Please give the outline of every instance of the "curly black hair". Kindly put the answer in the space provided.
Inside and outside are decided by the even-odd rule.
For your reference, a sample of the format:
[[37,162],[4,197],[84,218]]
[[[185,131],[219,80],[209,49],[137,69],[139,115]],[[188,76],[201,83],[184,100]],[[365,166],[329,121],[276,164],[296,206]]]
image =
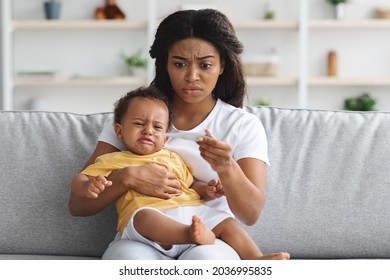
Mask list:
[[153,100],[157,100],[161,101],[166,104],[169,114],[168,125],[168,129],[172,125],[173,119],[173,111],[171,110],[171,106],[167,96],[160,91],[159,89],[154,86],[150,86],[148,87],[140,87],[129,92],[117,101],[114,106],[114,123],[120,123],[123,116],[126,112],[129,104],[133,99],[137,97],[150,99]]

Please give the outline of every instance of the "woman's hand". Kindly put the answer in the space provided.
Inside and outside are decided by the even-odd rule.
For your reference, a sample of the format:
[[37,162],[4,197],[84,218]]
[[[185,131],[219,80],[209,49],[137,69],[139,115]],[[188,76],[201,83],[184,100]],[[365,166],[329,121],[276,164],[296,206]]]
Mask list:
[[[229,144],[212,137],[204,136],[199,139],[198,143],[200,147],[201,156],[210,164],[212,169],[217,172],[220,181],[223,186],[223,190],[229,206],[236,218],[247,225],[253,225],[258,219],[265,202],[266,186],[266,168],[264,162],[253,158],[245,158],[241,159],[236,162],[232,157],[231,148]],[[206,130],[206,133],[211,135],[209,131]]]
[[[168,199],[181,194],[181,186],[174,173],[169,172],[163,166],[156,164],[151,164],[137,167],[129,167],[113,172],[107,180],[112,181],[112,186],[103,189],[105,190],[100,192],[97,198],[93,199],[89,198],[82,194],[84,186],[83,180],[74,179],[72,183],[72,190],[69,199],[69,210],[72,215],[77,216],[88,216],[96,214],[114,202],[130,189],[133,189],[141,194],[154,196],[164,199]],[[108,153],[118,151],[116,148],[104,142],[99,141],[93,153],[85,166],[92,164],[98,156]]]
[[201,155],[211,166],[214,171],[218,173],[222,172],[228,169],[232,166],[234,160],[232,159],[231,152],[231,148],[229,144],[212,137],[211,131],[206,130],[206,135],[211,135],[209,136],[200,137],[198,142]]
[[182,187],[177,178],[175,173],[168,171],[165,167],[158,164],[145,164],[147,165],[139,166],[127,167],[112,173],[113,174],[108,177],[115,176],[115,182],[124,186],[127,190],[131,189],[136,191],[141,194],[160,198],[167,199],[178,196],[182,193]]

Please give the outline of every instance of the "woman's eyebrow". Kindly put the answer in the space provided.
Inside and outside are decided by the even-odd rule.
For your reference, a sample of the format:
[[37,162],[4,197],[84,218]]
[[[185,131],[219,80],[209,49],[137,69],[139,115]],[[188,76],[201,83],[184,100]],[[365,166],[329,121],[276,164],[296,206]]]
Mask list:
[[216,56],[209,54],[211,55],[207,55],[202,57],[197,57],[197,59],[202,60],[210,58],[214,58]]
[[182,60],[188,60],[188,58],[176,55],[173,55],[172,58]]
[[[197,57],[198,60],[202,60],[210,58],[214,58],[216,56],[209,54],[211,55],[206,55],[201,57]],[[182,56],[177,55],[173,55],[172,58],[183,60],[188,60],[190,59]]]

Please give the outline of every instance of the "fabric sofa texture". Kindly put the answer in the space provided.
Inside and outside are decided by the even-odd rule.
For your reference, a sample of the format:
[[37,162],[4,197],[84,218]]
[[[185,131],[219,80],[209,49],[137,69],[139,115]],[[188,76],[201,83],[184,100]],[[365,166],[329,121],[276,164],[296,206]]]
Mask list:
[[[245,227],[264,252],[287,251],[295,259],[374,258],[390,258],[390,174],[389,170],[390,156],[390,112],[357,112],[327,111],[248,106],[244,109],[259,117],[263,123],[267,134],[271,166],[267,170],[268,191],[266,205],[258,223],[250,227]],[[44,112],[2,111],[0,115],[0,224],[0,259],[64,259],[99,258],[115,235],[116,219],[115,208],[111,206],[93,217],[72,217],[67,209],[71,178],[82,168],[94,148],[104,122],[111,120],[111,113],[84,115],[54,112]]]

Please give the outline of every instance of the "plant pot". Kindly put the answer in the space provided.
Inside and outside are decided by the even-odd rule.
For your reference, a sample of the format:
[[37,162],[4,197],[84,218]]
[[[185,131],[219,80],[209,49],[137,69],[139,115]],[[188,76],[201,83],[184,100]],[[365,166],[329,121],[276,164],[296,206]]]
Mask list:
[[333,5],[334,17],[335,19],[339,20],[343,20],[345,18],[346,10],[346,4],[342,3],[337,4]]
[[128,73],[130,76],[137,77],[145,77],[146,75],[146,70],[145,68],[137,67],[128,67]]
[[44,2],[45,17],[50,20],[54,19],[58,19],[60,15],[61,3],[59,2]]

